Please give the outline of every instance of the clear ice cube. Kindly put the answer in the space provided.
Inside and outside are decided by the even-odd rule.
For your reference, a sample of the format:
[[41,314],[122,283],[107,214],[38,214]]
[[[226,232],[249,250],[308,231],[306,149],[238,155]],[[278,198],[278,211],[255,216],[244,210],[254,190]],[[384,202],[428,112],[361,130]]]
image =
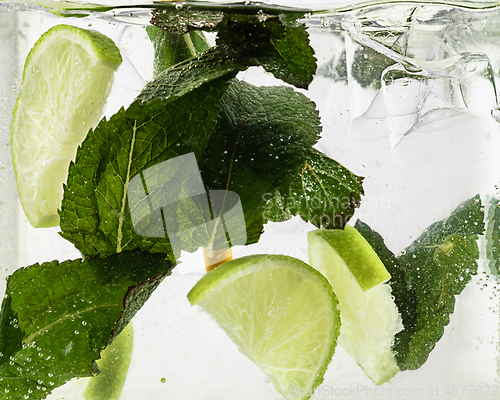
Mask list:
[[[491,117],[492,111],[497,109],[497,98],[494,68],[488,53],[490,41],[497,39],[488,36],[476,26],[482,22],[472,21],[473,15],[457,10],[440,9],[440,19],[434,13],[416,8],[411,12],[407,12],[399,23],[388,26],[386,22],[376,18],[347,19],[344,24],[347,31],[346,44],[348,63],[348,74],[352,107],[351,136],[367,140],[388,137],[394,156],[408,164],[418,164],[438,154],[448,146],[461,140],[459,136],[498,128]],[[462,44],[472,42],[476,48],[473,52],[469,45]],[[500,57],[492,53],[495,64]],[[453,18],[453,31],[448,29]],[[462,134],[456,133],[460,125]]]

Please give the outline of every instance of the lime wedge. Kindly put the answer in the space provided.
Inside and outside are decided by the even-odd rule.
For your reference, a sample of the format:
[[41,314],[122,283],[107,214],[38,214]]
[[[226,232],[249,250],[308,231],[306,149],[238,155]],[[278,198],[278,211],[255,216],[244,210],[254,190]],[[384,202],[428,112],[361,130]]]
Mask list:
[[47,31],[35,44],[28,55],[24,68],[21,89],[14,109],[11,130],[11,149],[19,196],[28,220],[35,227],[46,227],[58,225],[59,219],[57,211],[60,206],[70,161],[74,160],[77,149],[90,129],[95,127],[99,121],[112,85],[114,73],[122,61],[119,50],[111,40],[102,34],[66,25],[59,25]]
[[[392,349],[395,334],[403,329],[401,317],[391,295],[391,287],[385,283],[380,283],[365,291],[359,282],[376,282],[385,277],[391,277],[371,247],[355,228],[347,225],[344,230],[316,230],[308,233],[310,263],[328,279],[338,299],[342,322],[340,330],[340,343],[361,367],[365,373],[375,384],[379,385],[389,380],[399,371]],[[345,254],[348,248],[354,249],[350,254]]]
[[191,304],[200,306],[213,317],[239,347],[242,352],[262,369],[279,392],[286,398],[300,400],[310,398],[315,388],[322,382],[325,371],[333,356],[339,331],[340,321],[337,305],[337,300],[326,279],[318,272],[298,259],[279,255],[254,255],[233,260],[219,266],[205,275],[187,295]]

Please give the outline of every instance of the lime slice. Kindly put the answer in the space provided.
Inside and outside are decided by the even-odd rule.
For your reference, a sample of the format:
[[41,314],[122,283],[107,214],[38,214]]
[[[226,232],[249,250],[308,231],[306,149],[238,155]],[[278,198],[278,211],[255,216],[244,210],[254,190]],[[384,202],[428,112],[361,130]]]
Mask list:
[[[316,230],[308,233],[310,264],[327,277],[338,299],[342,322],[340,330],[340,343],[361,367],[369,378],[377,385],[384,383],[394,376],[399,370],[391,347],[394,341],[395,334],[403,329],[401,317],[391,295],[391,287],[385,283],[371,285],[386,276],[391,277],[371,247],[355,228],[348,226],[343,230]],[[359,282],[370,283],[371,288],[365,291]],[[348,248],[354,249],[350,254],[345,254]]]
[[63,192],[63,184],[66,180],[70,161],[74,160],[77,149],[90,129],[95,127],[100,120],[105,103],[111,89],[114,72],[122,61],[119,50],[111,40],[102,34],[66,25],[58,25],[48,31],[35,43],[28,56],[24,67],[21,90],[14,109],[11,130],[11,143],[13,163],[20,200],[29,221],[35,227],[46,227],[58,225],[59,217],[57,212],[61,203]]
[[336,298],[327,281],[321,274],[300,260],[282,255],[254,255],[233,260],[219,266],[205,275],[187,295],[191,304],[200,306],[213,317],[239,347],[242,352],[262,369],[276,388],[285,398],[298,400],[307,399],[313,394],[314,389],[322,382],[324,373],[333,356],[339,331],[340,322]]
[[82,397],[86,400],[100,400],[104,399],[115,400],[119,400],[125,381],[132,356],[133,346],[133,326],[130,322],[124,329],[101,354],[101,359],[97,361],[98,366],[101,372],[96,376],[90,379],[88,384]]

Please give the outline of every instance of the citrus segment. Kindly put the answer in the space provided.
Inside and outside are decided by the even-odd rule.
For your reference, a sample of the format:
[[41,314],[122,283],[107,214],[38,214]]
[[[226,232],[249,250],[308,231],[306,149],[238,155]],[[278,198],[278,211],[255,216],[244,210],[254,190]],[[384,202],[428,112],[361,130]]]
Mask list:
[[200,306],[214,318],[238,346],[242,352],[262,369],[276,388],[285,398],[306,399],[312,395],[315,388],[322,382],[324,374],[335,350],[340,323],[336,297],[326,279],[319,273],[308,265],[298,259],[279,255],[253,255],[230,261],[219,266],[205,275],[187,295],[191,304]]
[[112,343],[101,352],[101,359],[97,361],[100,373],[89,380],[89,382],[83,394],[84,400],[99,400],[104,399],[115,400],[119,400],[126,378],[132,356],[133,348],[133,335],[134,333],[132,323],[129,323],[119,335],[115,337]]
[[34,227],[46,227],[58,225],[59,221],[58,213],[63,193],[63,184],[66,180],[70,161],[74,160],[77,149],[90,129],[95,127],[99,121],[112,85],[114,73],[122,61],[119,50],[111,40],[102,34],[66,25],[59,25],[52,28],[39,38],[29,53],[24,68],[21,89],[14,109],[11,130],[11,148],[14,168],[20,200],[28,219]]
[[[381,283],[365,291],[360,285],[352,271],[363,271],[363,282],[376,281],[385,275],[380,269],[381,260],[374,261],[370,251],[368,255],[355,252],[346,256],[346,250],[352,243],[355,228],[349,227],[345,230],[318,230],[309,232],[309,257],[311,265],[323,274],[329,281],[338,299],[342,322],[339,342],[361,367],[367,376],[377,385],[384,383],[395,375],[399,370],[392,350],[395,334],[403,329],[401,317],[391,296],[391,287],[385,283]],[[376,277],[370,277],[371,270]],[[360,267],[359,263],[367,263]],[[363,252],[362,248],[356,250]]]

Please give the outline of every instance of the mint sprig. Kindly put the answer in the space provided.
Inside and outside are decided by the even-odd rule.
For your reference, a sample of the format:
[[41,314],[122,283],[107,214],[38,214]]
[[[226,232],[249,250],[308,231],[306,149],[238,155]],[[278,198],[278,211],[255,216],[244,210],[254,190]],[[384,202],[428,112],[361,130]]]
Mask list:
[[[10,277],[0,316],[0,392],[12,397],[43,398],[54,388],[74,377],[91,376],[98,371],[95,361],[103,350],[123,328],[171,269],[175,261],[172,246],[164,231],[149,236],[136,233],[128,196],[129,182],[144,171],[177,157],[192,153],[196,157],[207,192],[219,190],[236,192],[243,207],[248,244],[258,241],[266,220],[264,213],[268,198],[291,181],[314,153],[317,158],[326,157],[312,150],[321,130],[317,108],[307,97],[290,88],[278,87],[256,87],[233,79],[237,73],[253,65],[261,66],[286,82],[305,89],[311,81],[317,65],[305,26],[295,20],[301,16],[287,18],[261,14],[255,15],[222,15],[213,26],[218,33],[217,46],[198,54],[206,44],[190,25],[188,37],[182,29],[175,34],[149,30],[155,45],[155,77],[127,109],[122,108],[109,119],[104,119],[89,134],[78,150],[75,162],[71,163],[60,214],[61,235],[76,246],[84,256],[82,260],[37,264],[19,270]],[[179,240],[187,240],[185,250],[214,246],[209,230],[198,229],[210,216],[203,215],[205,211],[216,212],[213,203],[209,211],[200,206],[199,198],[187,196],[187,200],[163,210],[163,223],[175,223],[179,230]],[[148,201],[140,201],[134,206],[134,215],[149,215]],[[139,222],[148,233],[162,228],[146,217]],[[164,182],[163,170],[152,176],[156,183]],[[161,190],[154,191],[147,196],[162,196]],[[251,40],[246,35],[252,30],[256,33]],[[237,40],[245,38],[243,49]]]
[[0,352],[0,392],[11,398],[43,399],[56,387],[75,377],[93,376],[98,370],[95,360],[99,358],[100,353],[123,329],[160,283],[171,272],[172,264],[165,259],[166,255],[140,252],[116,254],[105,259],[91,258],[60,263],[56,261],[21,268],[8,278],[7,287],[0,317]]
[[[151,23],[157,27],[178,36],[200,29],[217,32],[217,45],[225,59],[234,61],[246,66],[261,66],[267,71],[275,75],[275,77],[300,88],[307,88],[311,82],[316,71],[316,59],[312,48],[309,42],[309,36],[305,24],[298,22],[305,13],[298,10],[269,10],[269,14],[261,10],[256,14],[233,13],[208,10],[185,10],[181,9],[175,14],[155,10]],[[172,42],[168,46],[176,48],[177,44]],[[162,56],[156,50],[156,59]]]
[[378,254],[392,277],[389,282],[403,321],[404,330],[397,334],[393,348],[400,370],[417,369],[425,363],[436,343],[443,336],[445,326],[449,324],[451,315],[454,310],[456,296],[459,295],[477,272],[479,255],[478,236],[484,233],[484,213],[480,197],[476,196],[459,205],[448,218],[433,224],[411,245],[396,258],[387,248],[381,236],[366,225],[358,221],[356,227]]

